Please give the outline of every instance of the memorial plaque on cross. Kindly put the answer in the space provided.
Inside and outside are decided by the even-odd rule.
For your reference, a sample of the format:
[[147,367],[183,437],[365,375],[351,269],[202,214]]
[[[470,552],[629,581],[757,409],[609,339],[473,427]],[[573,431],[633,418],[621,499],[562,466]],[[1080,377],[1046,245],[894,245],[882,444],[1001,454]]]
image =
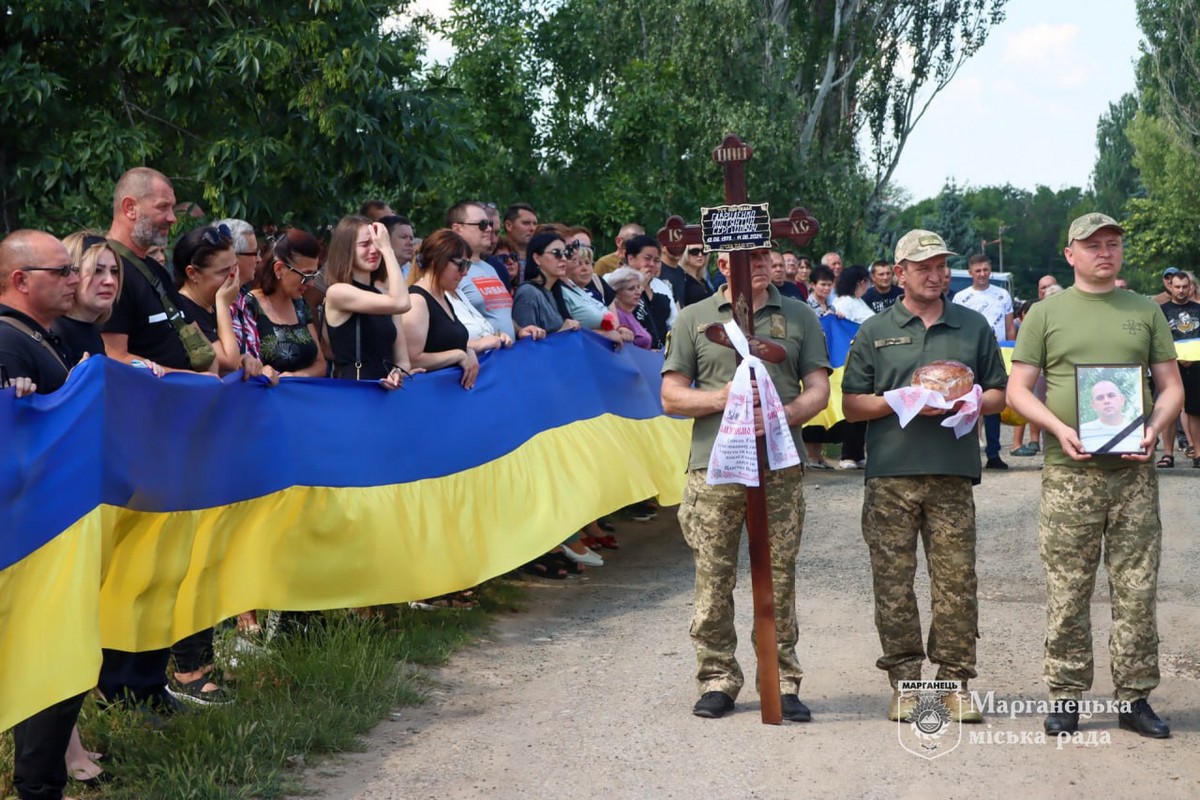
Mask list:
[[[786,218],[770,220],[767,204],[748,204],[744,165],[753,155],[753,150],[736,135],[728,135],[712,153],[713,160],[723,166],[725,206],[703,209],[701,225],[688,225],[680,216],[671,216],[656,236],[664,249],[675,255],[681,255],[686,246],[700,244],[708,251],[728,252],[730,261],[730,289],[734,318],[758,356],[764,360],[778,362],[784,358],[783,348],[771,341],[754,336],[749,252],[754,249],[769,248],[772,242],[763,235],[768,229],[772,240],[786,239],[801,247],[807,246],[818,233],[819,222],[803,207],[793,208]],[[763,437],[758,438],[759,487],[746,487],[746,525],[748,534],[754,613],[754,634],[763,724],[782,724],[770,550],[763,473],[767,463]],[[728,345],[720,325],[715,323],[705,331],[709,339]],[[740,356],[735,352],[733,356],[740,363]]]

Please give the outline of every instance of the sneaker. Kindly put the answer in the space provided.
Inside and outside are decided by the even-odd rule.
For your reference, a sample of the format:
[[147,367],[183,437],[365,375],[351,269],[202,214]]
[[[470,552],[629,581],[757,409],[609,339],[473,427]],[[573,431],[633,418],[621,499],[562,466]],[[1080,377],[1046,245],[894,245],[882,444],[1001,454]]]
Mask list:
[[811,712],[805,704],[799,699],[797,694],[783,694],[781,697],[781,706],[783,719],[796,722],[810,722],[812,718]]
[[842,470],[852,470],[857,469],[857,464],[854,460],[844,459],[838,462],[837,469]]
[[892,721],[910,721],[911,716],[917,705],[917,696],[911,693],[903,695],[895,688],[888,712],[888,719]]
[[1144,737],[1153,738],[1169,738],[1171,735],[1169,726],[1154,712],[1147,700],[1143,698],[1132,702],[1130,711],[1119,713],[1118,720],[1120,728],[1133,731]]
[[218,685],[216,690],[202,691],[205,685],[213,682],[210,676],[206,675],[186,684],[172,682],[167,685],[166,691],[169,695],[179,701],[201,706],[218,706],[233,703],[232,699],[226,691]]
[[865,470],[866,464],[866,460],[865,458],[855,462],[856,468],[860,470]]
[[696,716],[704,718],[720,718],[734,709],[734,699],[725,693],[720,691],[710,691],[704,693],[694,706],[692,712]]
[[655,518],[657,514],[657,510],[652,506],[646,503],[637,503],[628,507],[631,519],[641,522],[647,522]]
[[983,721],[982,714],[966,691],[961,690],[948,693],[942,696],[942,702],[949,711],[951,720],[968,724],[979,723]]
[[1010,467],[998,456],[994,456],[987,459],[985,467],[986,469],[1001,470],[1006,470]]
[[1039,447],[1035,444],[1026,444],[1017,448],[1010,450],[1010,456],[1027,457],[1036,456],[1039,452]]

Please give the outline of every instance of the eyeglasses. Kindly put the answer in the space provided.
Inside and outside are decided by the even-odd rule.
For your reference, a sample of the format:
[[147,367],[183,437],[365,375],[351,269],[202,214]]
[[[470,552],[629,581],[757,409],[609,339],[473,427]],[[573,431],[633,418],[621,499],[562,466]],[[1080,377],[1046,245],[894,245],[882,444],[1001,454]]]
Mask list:
[[319,270],[311,273],[301,271],[285,261],[280,260],[280,263],[286,268],[300,276],[301,284],[306,285],[313,283],[319,275]]
[[483,219],[473,222],[463,222],[459,224],[469,227],[476,227],[481,231],[487,231],[494,225],[491,219]]
[[687,255],[692,257],[699,256],[703,255],[703,249],[700,247],[693,247],[687,249]]
[[205,230],[201,237],[203,243],[213,247],[218,247],[228,242],[232,241],[232,234],[230,229],[226,224],[221,224],[216,226],[212,226]]
[[465,258],[450,259],[450,263],[457,267],[461,274],[467,272],[471,264],[471,259]]
[[235,255],[239,257],[257,257],[259,252],[255,251],[235,251]]
[[25,272],[32,271],[43,271],[56,273],[59,278],[66,278],[73,274],[80,274],[80,267],[73,264],[65,264],[60,266],[47,267],[35,266],[22,266],[13,271],[21,271]]

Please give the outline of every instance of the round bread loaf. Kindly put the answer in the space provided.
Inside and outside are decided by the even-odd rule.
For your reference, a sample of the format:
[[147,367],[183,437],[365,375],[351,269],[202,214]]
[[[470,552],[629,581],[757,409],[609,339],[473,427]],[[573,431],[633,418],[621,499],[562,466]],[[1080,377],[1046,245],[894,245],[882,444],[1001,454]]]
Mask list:
[[916,369],[913,374],[911,383],[941,393],[949,400],[954,400],[968,393],[974,384],[974,375],[972,370],[961,362],[950,360],[941,360],[929,363]]

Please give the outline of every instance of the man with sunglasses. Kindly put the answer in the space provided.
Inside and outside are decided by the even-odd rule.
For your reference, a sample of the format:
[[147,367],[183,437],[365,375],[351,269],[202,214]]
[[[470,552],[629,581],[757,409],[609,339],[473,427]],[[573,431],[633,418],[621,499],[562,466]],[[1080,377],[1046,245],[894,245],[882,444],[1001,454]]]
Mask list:
[[448,210],[446,220],[448,227],[463,238],[471,248],[471,263],[458,288],[458,292],[488,320],[497,330],[513,339],[526,338],[540,339],[546,336],[545,330],[533,325],[516,328],[512,316],[513,299],[506,285],[499,277],[495,268],[483,259],[484,250],[492,243],[491,232],[493,225],[482,205],[472,202],[460,202]]
[[[80,275],[62,242],[45,232],[19,229],[0,242],[0,388],[14,387],[18,396],[51,393],[62,386],[68,375],[69,357],[58,337],[50,331],[53,322],[70,310]],[[79,695],[60,701],[14,726],[13,785],[22,800],[61,797],[68,777],[64,760],[67,746],[85,695]]]

